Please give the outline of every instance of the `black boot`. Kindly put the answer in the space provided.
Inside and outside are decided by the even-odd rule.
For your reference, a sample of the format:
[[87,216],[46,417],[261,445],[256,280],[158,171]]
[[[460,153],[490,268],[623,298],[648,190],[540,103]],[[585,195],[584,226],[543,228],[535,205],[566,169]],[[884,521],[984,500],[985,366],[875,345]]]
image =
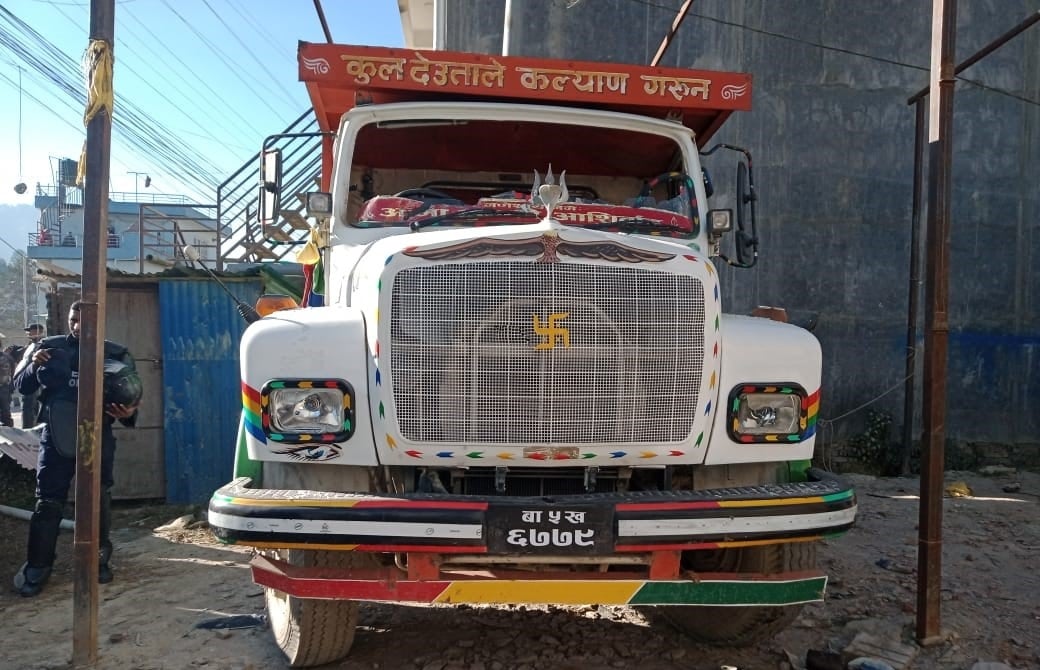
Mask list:
[[109,563],[112,552],[112,547],[111,543],[101,543],[99,552],[98,584],[106,584],[111,582],[114,578],[113,572]]
[[23,597],[32,597],[38,595],[49,578],[55,555],[55,548],[62,517],[63,503],[54,500],[38,499],[30,523],[26,562],[15,576],[15,587]]
[[111,525],[111,491],[107,489],[101,492],[99,508],[99,558],[98,583],[103,584],[110,583],[114,577],[110,564],[113,547],[109,537]]

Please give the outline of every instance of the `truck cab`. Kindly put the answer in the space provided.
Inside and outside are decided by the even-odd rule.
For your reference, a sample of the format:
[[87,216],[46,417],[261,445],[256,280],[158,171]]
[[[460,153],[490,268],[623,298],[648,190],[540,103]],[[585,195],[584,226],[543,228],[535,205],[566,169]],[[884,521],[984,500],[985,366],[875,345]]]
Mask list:
[[[274,635],[293,667],[326,663],[348,654],[359,601],[639,605],[699,640],[742,645],[772,634],[794,618],[801,604],[823,599],[827,576],[815,564],[816,541],[848,530],[857,513],[854,490],[841,479],[811,466],[821,381],[820,345],[810,331],[778,320],[723,313],[717,263],[749,267],[757,256],[749,153],[739,149],[736,211],[711,207],[711,182],[700,162],[712,136],[731,113],[750,110],[751,78],[745,74],[301,42],[298,61],[324,135],[322,173],[308,249],[300,256],[310,269],[308,305],[271,313],[249,326],[241,343],[242,414],[234,478],[210,500],[209,523],[221,541],[257,547],[252,576],[265,590]],[[267,213],[276,213],[279,157],[270,151],[261,191]]]

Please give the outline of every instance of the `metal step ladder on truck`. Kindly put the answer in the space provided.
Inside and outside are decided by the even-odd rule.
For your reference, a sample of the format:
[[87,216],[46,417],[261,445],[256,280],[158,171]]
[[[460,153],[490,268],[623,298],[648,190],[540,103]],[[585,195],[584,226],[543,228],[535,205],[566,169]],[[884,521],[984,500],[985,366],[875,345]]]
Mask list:
[[[816,565],[816,543],[850,528],[857,512],[854,490],[839,478],[811,467],[821,381],[820,344],[808,330],[773,319],[722,313],[717,261],[748,268],[757,256],[750,154],[735,146],[737,205],[733,210],[707,208],[712,184],[699,161],[707,142],[732,112],[750,109],[751,79],[747,74],[301,42],[298,73],[308,88],[323,134],[322,192],[309,194],[312,254],[325,278],[323,305],[274,312],[248,326],[241,343],[242,416],[234,478],[211,497],[208,520],[221,541],[257,547],[252,578],[264,587],[272,631],[292,666],[321,665],[348,654],[360,601],[638,606],[702,641],[739,646],[773,634],[793,619],[801,604],[823,599],[826,577]],[[262,217],[270,224],[279,208],[280,153],[271,148],[263,153]]]

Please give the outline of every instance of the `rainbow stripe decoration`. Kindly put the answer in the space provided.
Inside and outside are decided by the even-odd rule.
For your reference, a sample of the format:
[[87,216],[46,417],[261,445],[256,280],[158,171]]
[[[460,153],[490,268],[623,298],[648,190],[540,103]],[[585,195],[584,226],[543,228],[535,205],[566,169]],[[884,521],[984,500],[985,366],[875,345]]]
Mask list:
[[243,421],[246,432],[263,444],[267,444],[267,437],[262,425],[262,421],[261,396],[259,391],[251,387],[243,381],[241,384],[243,411]]
[[[245,382],[241,382],[243,409],[243,423],[246,431],[265,446],[269,441],[287,444],[320,443],[330,443],[346,441],[353,435],[355,423],[354,404],[354,394],[352,386],[343,380],[335,379],[315,380],[284,379],[268,381],[261,390],[254,389]],[[342,392],[343,402],[343,423],[338,431],[324,433],[304,434],[278,432],[272,425],[270,411],[270,400],[272,392],[281,389],[311,389],[334,388]]]

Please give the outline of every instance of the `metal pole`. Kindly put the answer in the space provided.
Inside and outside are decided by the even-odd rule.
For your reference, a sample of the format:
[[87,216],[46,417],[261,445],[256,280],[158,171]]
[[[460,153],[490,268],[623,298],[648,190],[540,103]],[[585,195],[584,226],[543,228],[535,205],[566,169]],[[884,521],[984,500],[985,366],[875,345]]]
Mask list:
[[948,267],[950,244],[952,134],[953,98],[955,81],[954,62],[956,27],[956,0],[934,0],[933,11],[929,130],[929,171],[926,285],[925,350],[923,396],[924,443],[919,514],[917,616],[916,634],[920,643],[927,644],[938,641],[940,632],[940,609],[944,455],[948,330]]
[[444,5],[445,0],[434,0],[434,6],[433,10],[434,16],[433,22],[434,26],[433,49],[438,50],[446,50],[446,37],[445,33],[446,27],[446,9]]
[[84,230],[79,363],[79,378],[77,419],[78,427],[75,496],[73,634],[73,666],[91,666],[97,663],[98,601],[100,467],[102,404],[102,378],[107,250],[108,190],[110,170],[112,81],[114,33],[114,0],[91,0],[87,109],[85,115],[87,130],[86,179],[84,191]]
[[506,56],[510,55],[511,26],[512,22],[512,0],[505,0],[503,27],[502,56]]
[[[922,148],[924,128],[924,101],[930,90],[926,86],[908,99],[908,104],[915,105],[916,119],[915,140],[914,187],[911,237],[910,292],[907,329],[908,357],[906,372],[907,381],[905,387],[902,474],[908,474],[910,454],[913,438],[913,408],[915,379],[911,377],[916,369],[916,327],[920,278],[919,273],[920,252],[918,239],[920,224],[920,204],[922,176]],[[1040,9],[957,65],[954,70],[955,75],[972,66],[1036,23],[1040,21]]]
[[23,299],[23,315],[25,327],[28,327],[30,323],[30,315],[28,295],[28,284],[29,262],[28,257],[23,254],[21,258],[22,260],[22,277]]
[[[140,174],[148,174],[143,172],[131,171],[127,171],[127,174],[135,174],[135,202],[139,202],[139,189],[138,182]],[[147,186],[147,179],[146,181],[146,188]]]
[[[1040,10],[1037,11],[966,59],[956,66],[954,74],[959,74],[984,58],[1040,20]],[[929,94],[930,88],[926,86],[908,99],[908,104],[912,104]]]
[[915,132],[912,206],[907,323],[907,357],[905,371],[904,410],[903,423],[903,450],[901,468],[901,473],[905,476],[910,474],[910,463],[913,440],[917,346],[917,318],[921,285],[920,266],[920,236],[921,200],[923,181],[923,152],[926,117],[924,101],[920,98],[915,105]]
[[138,250],[139,262],[139,274],[144,275],[144,264],[145,256],[144,252],[145,248],[145,236],[143,210],[144,208],[142,203],[137,203],[138,209],[138,220],[139,246]]
[[660,62],[671,43],[671,42],[689,11],[692,6],[694,0],[686,0],[680,8],[676,16],[673,20],[670,30],[663,39],[657,51],[650,64],[652,66],[658,66]]
[[314,0],[314,5],[322,28],[327,42],[332,45],[333,41],[320,0]]

